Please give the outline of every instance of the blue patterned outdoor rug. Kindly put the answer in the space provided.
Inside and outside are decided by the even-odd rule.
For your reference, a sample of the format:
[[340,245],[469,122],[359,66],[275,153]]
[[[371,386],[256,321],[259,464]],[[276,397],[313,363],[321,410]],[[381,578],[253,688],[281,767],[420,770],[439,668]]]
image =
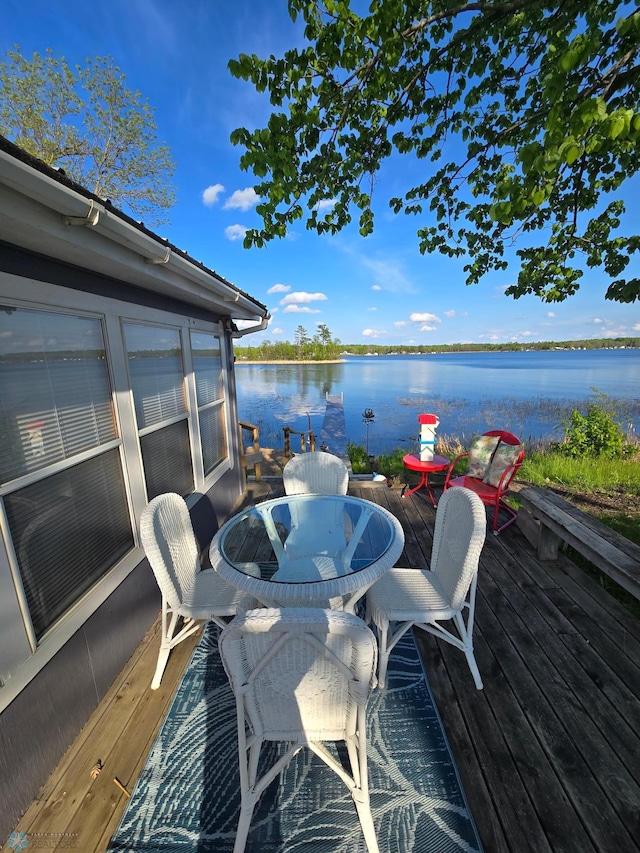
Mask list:
[[[109,847],[109,851],[151,851],[155,853],[232,853],[240,805],[235,702],[217,651],[218,629],[212,625],[203,633]],[[391,656],[386,690],[374,690],[367,709],[369,782],[374,822],[381,853],[452,853],[481,850],[435,705],[425,678],[413,639],[409,632]],[[265,792],[254,813],[246,849],[248,853],[367,853],[354,805],[345,784],[308,749],[302,750]],[[274,755],[282,747],[273,745]]]

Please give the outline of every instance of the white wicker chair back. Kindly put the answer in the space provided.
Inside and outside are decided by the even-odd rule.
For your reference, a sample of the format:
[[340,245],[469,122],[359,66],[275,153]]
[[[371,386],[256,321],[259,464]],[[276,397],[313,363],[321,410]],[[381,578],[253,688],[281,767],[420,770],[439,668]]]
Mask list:
[[163,596],[171,606],[175,608],[182,604],[185,598],[185,591],[192,587],[196,573],[201,569],[197,546],[187,506],[183,498],[174,492],[156,496],[142,512],[140,531],[142,544]]
[[442,495],[438,504],[430,568],[437,575],[442,589],[454,610],[461,610],[464,605],[470,586],[477,571],[480,555],[486,539],[486,514],[483,503],[475,493],[465,488],[449,489]]
[[346,465],[341,459],[331,453],[320,451],[312,451],[295,456],[286,464],[283,470],[283,482],[286,494],[346,494],[348,489],[349,473]]

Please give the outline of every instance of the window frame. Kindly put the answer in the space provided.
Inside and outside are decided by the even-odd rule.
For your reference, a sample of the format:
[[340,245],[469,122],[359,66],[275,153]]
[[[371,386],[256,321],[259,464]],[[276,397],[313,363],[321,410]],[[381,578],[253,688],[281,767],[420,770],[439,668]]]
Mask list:
[[[228,367],[229,361],[227,350],[227,342],[221,329],[218,334],[198,327],[192,327],[186,333],[189,338],[188,357],[189,361],[188,378],[188,390],[197,425],[197,433],[194,438],[199,460],[199,464],[203,479],[200,488],[206,488],[217,479],[216,474],[223,465],[228,464],[229,468],[233,468],[233,455],[232,450],[234,446],[229,404],[230,394],[229,371]],[[211,334],[219,343],[222,378],[222,397],[215,401],[199,406],[197,399],[196,377],[193,362],[192,338],[194,334]],[[227,455],[207,474],[204,469],[204,465],[200,435],[200,411],[209,409],[220,405],[224,406],[224,420]]]
[[[199,462],[194,457],[194,438],[191,423],[193,412],[187,388],[187,380],[188,374],[185,347],[185,337],[182,326],[174,323],[159,323],[148,320],[135,322],[121,316],[121,332],[127,368],[128,384],[133,415],[136,428],[138,452],[142,461],[142,447],[141,440],[146,436],[183,421],[187,421],[192,472],[193,476],[194,493],[197,489],[197,482],[196,471]],[[185,408],[185,412],[170,416],[147,426],[142,426],[138,423],[135,406],[135,398],[131,374],[129,351],[127,344],[126,325],[143,326],[147,328],[159,330],[165,329],[177,332],[180,345],[180,361],[182,372],[181,388]],[[147,480],[142,462],[142,475],[144,480],[145,494],[145,500],[148,500]]]

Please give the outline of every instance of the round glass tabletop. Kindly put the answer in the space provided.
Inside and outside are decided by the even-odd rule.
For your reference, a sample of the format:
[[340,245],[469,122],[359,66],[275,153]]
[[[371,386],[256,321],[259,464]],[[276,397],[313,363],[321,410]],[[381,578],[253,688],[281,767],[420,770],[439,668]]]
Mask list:
[[277,584],[305,584],[335,579],[361,571],[382,558],[388,551],[397,536],[397,529],[387,511],[368,501],[341,495],[293,495],[266,501],[240,513],[225,524],[215,537],[217,549],[224,560],[242,574]]
[[356,603],[373,583],[398,561],[404,546],[404,533],[399,521],[388,510],[369,501],[343,495],[292,495],[266,501],[240,513],[225,523],[214,537],[210,547],[211,565],[233,586],[248,593],[266,606],[335,607],[353,612]]

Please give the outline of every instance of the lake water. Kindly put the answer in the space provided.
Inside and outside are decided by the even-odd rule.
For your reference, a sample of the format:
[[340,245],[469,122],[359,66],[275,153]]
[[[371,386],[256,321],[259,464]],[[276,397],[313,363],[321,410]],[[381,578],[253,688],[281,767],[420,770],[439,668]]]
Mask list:
[[376,415],[368,431],[369,453],[380,454],[401,446],[414,450],[419,431],[418,414],[431,412],[439,416],[438,434],[465,438],[492,428],[505,428],[522,437],[559,437],[562,433],[559,422],[575,408],[584,409],[597,393],[606,394],[615,404],[625,429],[640,430],[640,350],[582,350],[432,354],[428,355],[349,357],[341,364],[236,364],[239,416],[261,427],[261,443],[266,447],[283,447],[282,426],[287,425],[301,431],[310,425],[319,436],[324,416],[326,393],[343,395],[348,440],[365,446],[367,437],[361,414],[368,407]]

